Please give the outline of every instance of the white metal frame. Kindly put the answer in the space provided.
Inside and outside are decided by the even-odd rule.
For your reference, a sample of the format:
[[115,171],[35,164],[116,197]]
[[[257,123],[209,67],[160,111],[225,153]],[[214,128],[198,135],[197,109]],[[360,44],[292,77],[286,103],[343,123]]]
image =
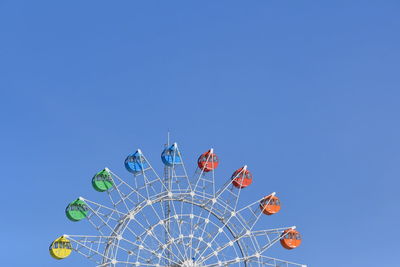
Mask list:
[[[262,198],[244,207],[239,208],[239,200],[242,189],[234,188],[230,179],[217,192],[215,188],[214,171],[206,172],[202,169],[197,168],[192,180],[188,177],[178,145],[174,143],[175,150],[182,160],[180,164],[166,167],[164,178],[160,177],[140,150],[141,158],[148,168],[130,178],[127,182],[110,170],[114,187],[107,192],[111,203],[111,207],[80,197],[88,205],[89,211],[87,219],[99,234],[95,236],[81,235],[65,235],[71,242],[75,251],[93,261],[99,266],[201,266],[205,267],[222,266],[278,266],[287,267],[294,266],[307,267],[300,264],[268,257],[261,255],[280,240],[284,231],[295,226],[265,230],[255,230],[254,227],[263,215],[259,207]],[[242,171],[246,170],[246,165]]]

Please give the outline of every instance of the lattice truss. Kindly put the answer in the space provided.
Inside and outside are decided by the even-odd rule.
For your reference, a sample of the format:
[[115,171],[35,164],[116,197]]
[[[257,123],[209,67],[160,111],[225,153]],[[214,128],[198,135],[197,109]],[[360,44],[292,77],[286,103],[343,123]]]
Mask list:
[[79,198],[89,206],[87,220],[99,234],[94,236],[78,235],[63,235],[71,241],[73,250],[93,261],[99,266],[202,266],[206,267],[217,266],[279,266],[283,267],[296,266],[306,267],[307,266],[265,256],[265,252],[281,239],[284,231],[294,227],[289,227],[265,230],[255,230],[254,227],[263,215],[259,207],[261,198],[243,207],[239,207],[239,199],[242,190],[234,187],[229,179],[218,191],[215,187],[214,171],[206,172],[198,167],[193,176],[189,179],[179,147],[174,152],[182,159],[178,165],[166,166],[162,177],[158,175],[143,153],[142,158],[145,168],[125,181],[109,169],[114,186],[106,192],[110,200],[108,205],[100,204],[85,198]]

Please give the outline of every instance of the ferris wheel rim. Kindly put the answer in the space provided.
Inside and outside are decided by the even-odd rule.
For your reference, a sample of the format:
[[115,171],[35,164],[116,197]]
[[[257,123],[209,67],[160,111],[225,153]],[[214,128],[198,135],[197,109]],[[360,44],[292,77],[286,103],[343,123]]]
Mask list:
[[[134,218],[131,218],[132,214],[134,216],[143,210],[146,206],[155,204],[164,201],[173,201],[182,202],[195,205],[196,206],[204,209],[209,212],[217,219],[221,222],[223,222],[223,217],[220,216],[211,209],[210,209],[204,204],[193,201],[194,197],[193,195],[190,195],[190,193],[181,193],[184,195],[189,194],[193,200],[181,198],[180,197],[174,198],[177,195],[173,193],[172,196],[168,193],[170,192],[165,192],[165,194],[161,194],[161,196],[153,199],[151,199],[151,204],[147,204],[147,200],[142,200],[148,205],[138,205],[141,209],[135,209],[135,212],[125,214],[121,221],[120,225],[119,223],[116,228],[120,228],[124,225],[129,223]],[[235,232],[227,225],[223,225],[223,227],[226,227],[233,238],[236,238]],[[122,230],[122,233],[114,230],[114,232],[109,238],[113,238],[118,235],[122,235],[124,230]],[[235,243],[236,242],[240,250],[243,257],[245,256],[242,248],[240,243],[236,239]],[[212,201],[213,198],[209,198],[206,200]],[[107,245],[106,250],[107,252],[108,247]],[[225,202],[221,202],[220,204],[224,203]],[[203,198],[205,196],[200,196]],[[197,196],[196,192],[195,196]],[[217,200],[218,203],[218,197]],[[194,192],[196,191],[191,191]]]

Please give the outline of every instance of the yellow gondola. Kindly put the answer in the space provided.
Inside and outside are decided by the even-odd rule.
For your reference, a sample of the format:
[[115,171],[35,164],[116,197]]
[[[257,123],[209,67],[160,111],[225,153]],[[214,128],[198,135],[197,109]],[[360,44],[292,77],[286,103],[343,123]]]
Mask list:
[[71,254],[72,250],[71,242],[66,238],[63,235],[52,242],[49,248],[50,255],[54,258],[59,260],[67,257]]

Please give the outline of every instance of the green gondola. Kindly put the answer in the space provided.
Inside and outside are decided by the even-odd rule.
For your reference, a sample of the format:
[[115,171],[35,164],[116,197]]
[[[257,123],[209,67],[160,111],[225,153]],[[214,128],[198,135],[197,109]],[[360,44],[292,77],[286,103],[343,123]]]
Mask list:
[[109,171],[106,167],[105,169],[97,173],[92,179],[92,185],[95,190],[99,192],[104,192],[110,189],[114,186],[113,180]]
[[66,210],[65,210],[67,218],[75,222],[79,221],[87,217],[88,213],[88,209],[89,210],[87,205],[83,200],[77,199],[69,204],[66,208]]

